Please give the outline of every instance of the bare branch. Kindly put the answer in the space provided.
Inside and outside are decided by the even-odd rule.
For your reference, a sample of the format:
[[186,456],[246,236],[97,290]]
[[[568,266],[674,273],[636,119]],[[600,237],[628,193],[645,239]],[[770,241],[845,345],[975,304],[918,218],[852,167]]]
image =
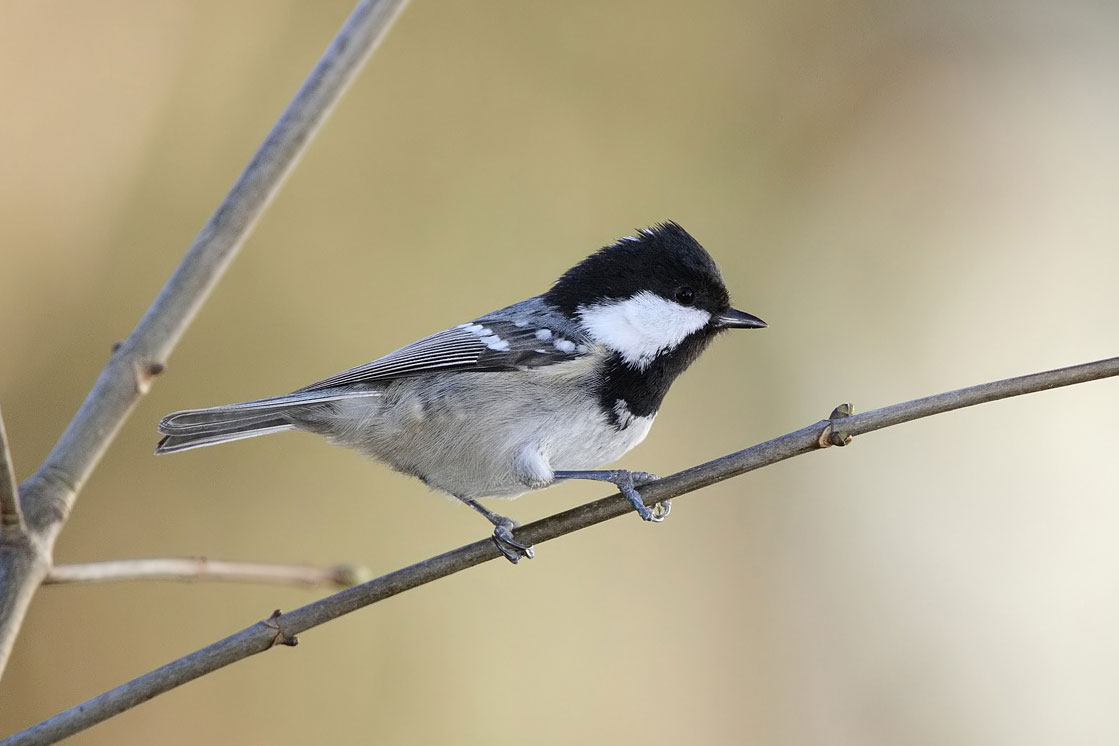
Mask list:
[[185,257],[132,333],[117,349],[75,417],[36,474],[30,479],[36,510],[27,517],[36,528],[63,521],[79,491],[140,396],[147,392],[153,377],[161,373],[169,355],[314,134],[403,5],[403,0],[366,0],[359,3],[228,194],[194,240]]
[[12,464],[2,413],[0,413],[0,536],[9,536],[13,533],[22,534],[26,531],[26,527],[19,500],[19,493]]
[[[265,620],[126,683],[1,741],[0,746],[38,746],[55,742],[90,727],[180,685],[279,644],[295,645],[297,634],[348,613],[419,586],[502,556],[491,540],[485,539],[418,563],[282,614],[277,612]],[[841,405],[826,419],[780,437],[681,472],[640,488],[644,503],[652,505],[777,462],[832,445],[843,445],[856,435],[977,404],[1118,375],[1119,357],[1091,363],[983,384],[851,416],[849,405]],[[632,505],[623,496],[616,494],[521,527],[515,534],[519,541],[538,544],[634,511]]]
[[154,377],[163,370],[169,354],[329,112],[407,0],[361,0],[354,9],[219,207],[197,235],[183,260],[128,338],[117,347],[89,394],[41,467],[21,485],[21,500],[29,535],[0,545],[0,673],[4,668],[33,592],[49,571],[53,544],[82,487],[140,397],[147,392]]
[[311,586],[324,585],[345,588],[367,580],[371,575],[367,569],[351,565],[339,565],[331,567],[222,561],[198,557],[119,560],[54,566],[42,583],[49,584],[93,583],[142,580],[167,580],[188,581],[215,580],[219,581]]

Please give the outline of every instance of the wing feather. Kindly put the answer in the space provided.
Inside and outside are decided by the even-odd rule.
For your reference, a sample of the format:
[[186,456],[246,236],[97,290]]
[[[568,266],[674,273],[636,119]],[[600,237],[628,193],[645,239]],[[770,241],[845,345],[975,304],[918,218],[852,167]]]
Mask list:
[[432,335],[397,350],[381,358],[337,374],[299,390],[305,392],[384,381],[434,372],[476,372],[526,370],[573,360],[589,352],[592,343],[562,318],[550,317],[531,324],[520,318],[502,318],[499,314],[508,315],[509,308],[500,312]]

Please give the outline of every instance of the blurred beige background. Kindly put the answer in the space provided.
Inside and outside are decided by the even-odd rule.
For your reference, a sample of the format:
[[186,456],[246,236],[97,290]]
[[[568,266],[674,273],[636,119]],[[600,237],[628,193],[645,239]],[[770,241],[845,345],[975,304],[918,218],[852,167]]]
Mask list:
[[[537,291],[591,250],[652,221],[678,219],[718,257],[738,305],[770,321],[769,330],[721,339],[677,385],[648,441],[622,464],[665,474],[811,423],[847,399],[863,410],[955,387],[1116,355],[1119,174],[1119,9],[1102,2],[809,3],[748,2],[413,2],[330,120],[84,492],[57,549],[60,562],[170,555],[332,564],[351,560],[383,573],[484,535],[478,516],[377,465],[299,433],[153,459],[156,420],[168,411],[281,393]],[[538,548],[537,559],[515,568],[496,561],[306,633],[300,646],[259,656],[175,691],[73,739],[73,744],[330,743],[1102,744],[1119,740],[1119,506],[1116,483],[1118,382],[1108,381],[975,408],[885,431],[682,498],[661,527],[626,518]],[[7,2],[0,4],[0,219],[4,243],[0,290],[0,395],[20,476],[37,466],[90,387],[114,342],[127,334],[350,9],[349,2]],[[319,592],[231,585],[158,583],[41,590],[0,690],[0,734],[23,727]],[[589,484],[566,486],[504,506],[523,521],[605,494]]]

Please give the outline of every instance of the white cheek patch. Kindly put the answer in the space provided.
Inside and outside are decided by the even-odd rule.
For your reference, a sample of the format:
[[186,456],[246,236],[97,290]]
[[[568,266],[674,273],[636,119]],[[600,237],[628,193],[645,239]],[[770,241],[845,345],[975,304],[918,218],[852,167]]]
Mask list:
[[628,299],[590,306],[584,306],[577,309],[582,325],[595,340],[620,354],[624,361],[641,370],[645,369],[660,352],[673,349],[690,335],[707,325],[711,319],[710,313],[701,309],[684,306],[648,291],[644,291]]

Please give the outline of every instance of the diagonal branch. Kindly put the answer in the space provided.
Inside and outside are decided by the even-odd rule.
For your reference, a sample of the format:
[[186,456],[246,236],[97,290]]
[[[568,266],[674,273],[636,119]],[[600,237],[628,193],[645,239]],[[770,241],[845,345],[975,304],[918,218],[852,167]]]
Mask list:
[[328,567],[301,565],[222,561],[199,557],[118,560],[54,566],[42,584],[67,584],[151,580],[201,581],[206,580],[287,585],[350,587],[370,578],[368,569],[351,565],[339,565]]
[[[36,746],[52,743],[79,732],[183,684],[279,644],[296,645],[297,634],[348,613],[419,586],[502,556],[491,540],[485,539],[418,563],[283,614],[277,612],[265,620],[126,683],[1,741],[0,746]],[[829,418],[777,438],[681,472],[640,488],[644,502],[649,506],[783,460],[834,445],[845,445],[851,437],[921,418],[987,402],[1119,375],[1119,357],[970,387],[886,407],[852,416],[848,405],[840,405]],[[523,526],[515,532],[518,540],[531,544],[538,544],[634,511],[630,502],[616,494]]]
[[0,413],[0,536],[25,533],[26,527],[19,499],[19,493],[12,465],[8,442],[3,420],[2,413]]
[[183,260],[128,338],[118,347],[84,403],[28,486],[34,488],[28,518],[36,529],[63,522],[78,493],[137,401],[149,388],[153,377],[163,371],[167,358],[317,130],[384,33],[403,4],[403,0],[365,0],[359,3],[220,205],[196,237]]
[[19,487],[28,533],[0,544],[0,673],[4,668],[34,592],[49,571],[53,545],[81,489],[132,409],[165,365],[168,356],[337,100],[389,27],[407,0],[362,0],[357,5],[218,208],[198,234],[181,263],[128,338],[117,347],[81,407],[39,469]]

